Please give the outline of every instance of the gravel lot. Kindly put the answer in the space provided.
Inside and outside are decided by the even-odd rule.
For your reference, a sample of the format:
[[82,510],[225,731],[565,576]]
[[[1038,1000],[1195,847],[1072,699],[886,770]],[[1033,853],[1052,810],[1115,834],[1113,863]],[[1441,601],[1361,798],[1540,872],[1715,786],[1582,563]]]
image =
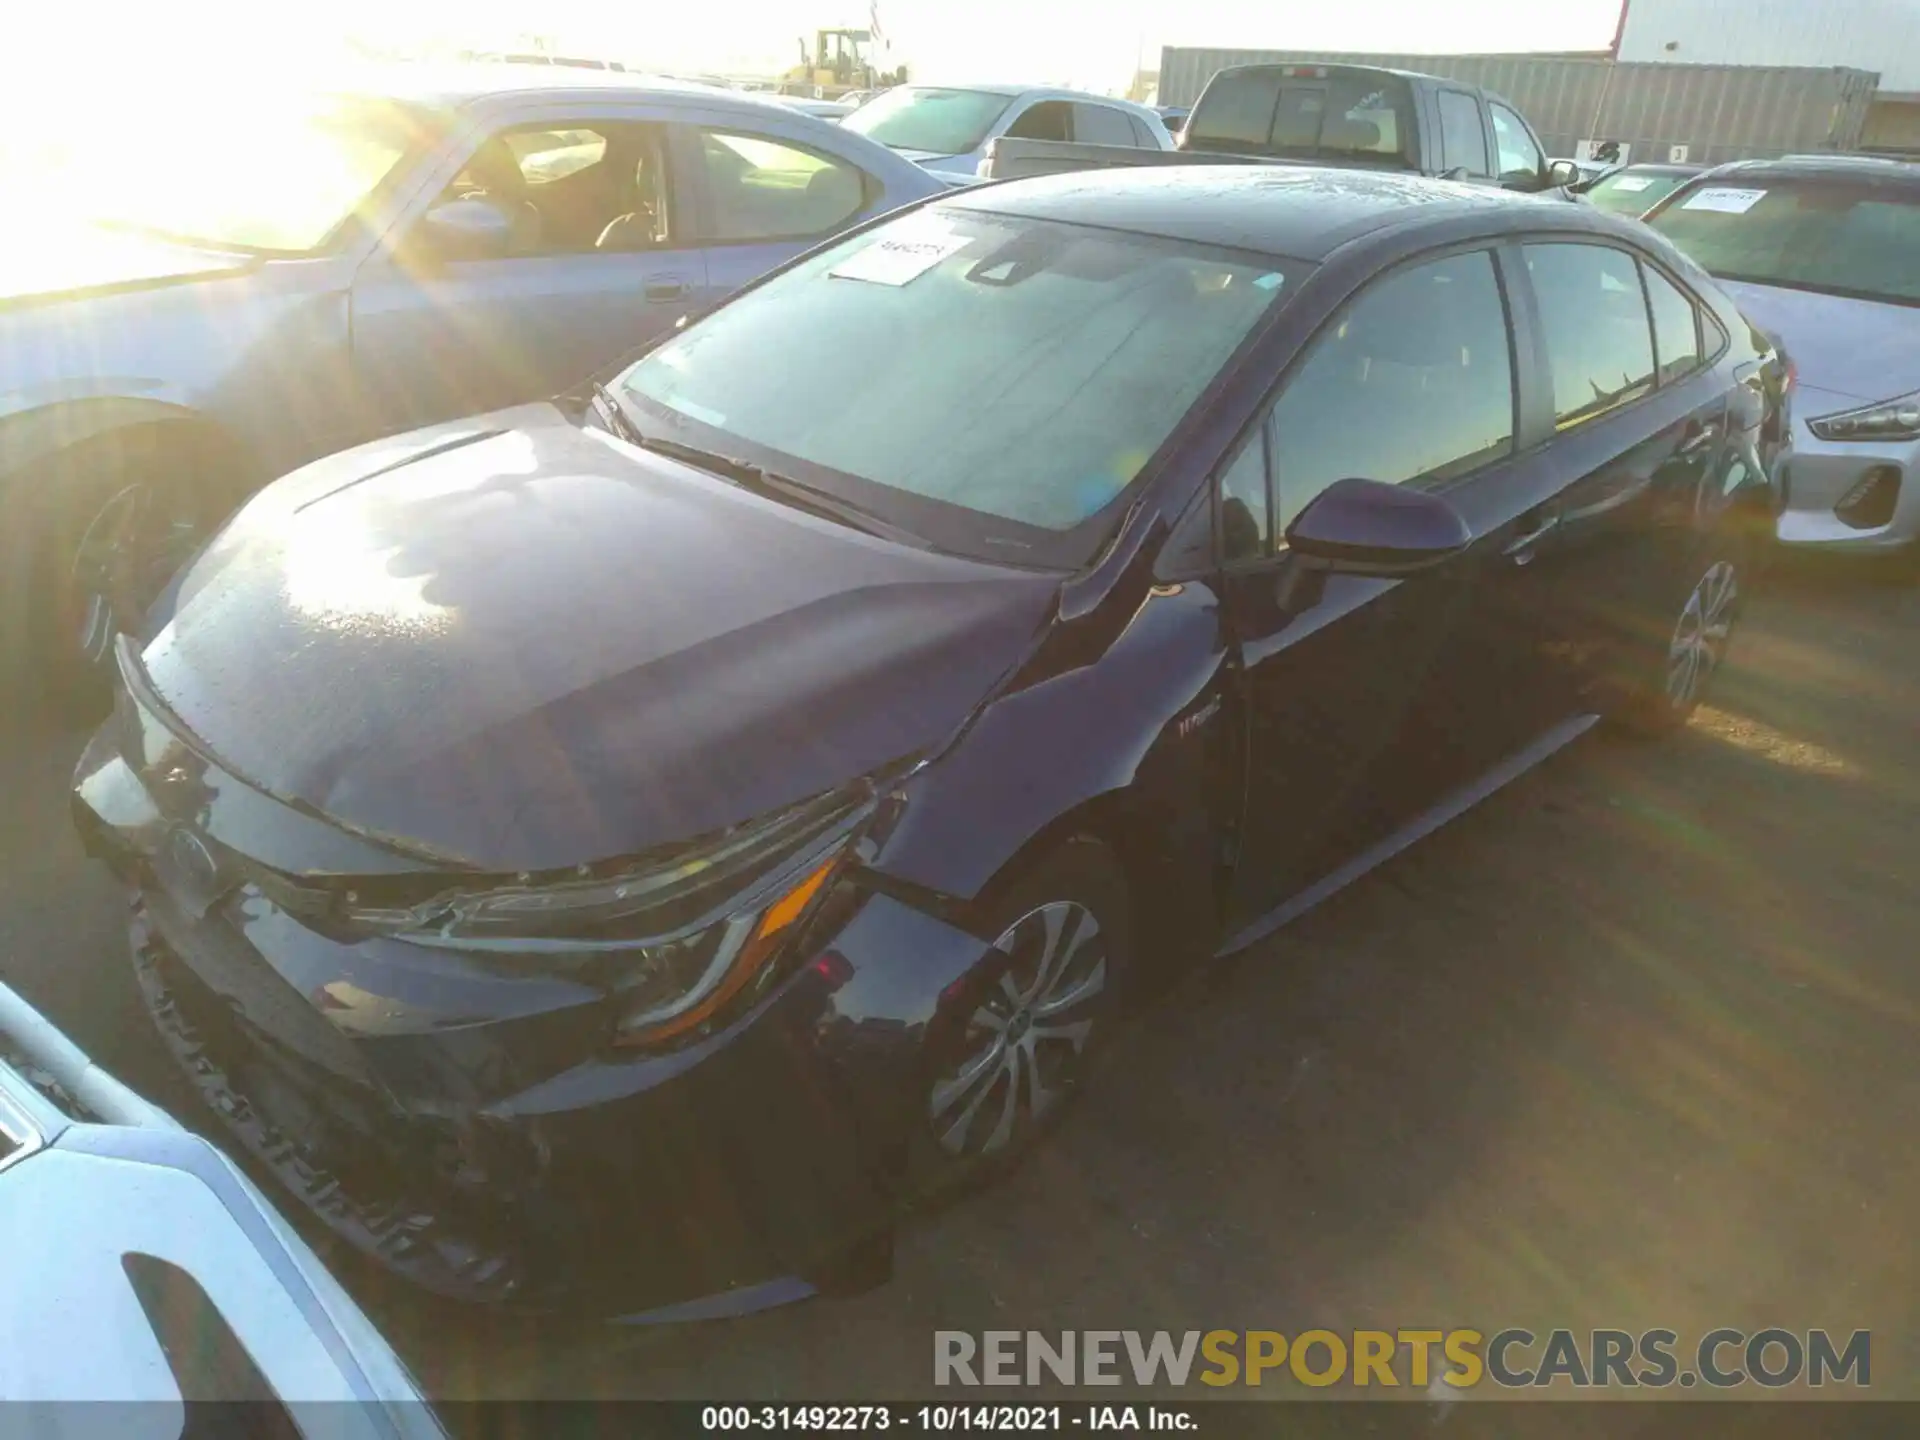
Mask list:
[[[930,1392],[933,1328],[1239,1328],[1668,1326],[1689,1339],[1714,1326],[1874,1329],[1874,1393],[1920,1399],[1914,1362],[1920,1254],[1912,1239],[1919,1189],[1920,867],[1920,587],[1795,565],[1750,612],[1712,706],[1684,735],[1649,747],[1592,736],[1242,960],[1167,997],[1050,1147],[1009,1183],[905,1227],[892,1283],[868,1295],[673,1331],[534,1329],[431,1308],[355,1268],[346,1274],[437,1396],[895,1397]],[[202,1119],[137,1007],[114,886],[80,857],[66,818],[65,785],[79,737],[18,736],[0,754],[0,971],[111,1068],[194,1124]]]

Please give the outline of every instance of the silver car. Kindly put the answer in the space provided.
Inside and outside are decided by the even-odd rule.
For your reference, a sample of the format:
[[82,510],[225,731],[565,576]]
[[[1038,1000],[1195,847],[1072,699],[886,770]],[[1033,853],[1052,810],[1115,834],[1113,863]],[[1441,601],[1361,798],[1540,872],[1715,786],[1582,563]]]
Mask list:
[[[780,104],[701,86],[562,66],[466,65],[385,69],[324,92],[268,90],[245,79],[206,97],[181,96],[137,127],[114,126],[106,159],[62,146],[75,126],[47,126],[40,169],[16,185],[15,234],[0,282],[0,666],[32,657],[62,695],[101,695],[114,633],[132,623],[209,527],[259,484],[310,459],[381,435],[553,395],[830,234],[942,188],[927,173],[879,144]],[[13,156],[10,179],[33,167]]]
[[[96,1066],[14,991],[0,983],[0,1236],[4,1236],[6,1284],[0,1286],[0,1400],[39,1406],[48,1433],[78,1433],[82,1402],[120,1402],[88,1429],[97,1434],[182,1434],[182,1404],[244,1401],[248,1433],[438,1440],[446,1435],[404,1365],[310,1248],[230,1160]],[[34,1408],[27,1409],[25,1430],[35,1433]]]
[[1174,143],[1160,115],[1150,107],[1108,97],[1062,89],[1007,86],[950,86],[902,85],[879,94],[842,120],[840,128],[875,140],[924,167],[950,186],[973,183],[990,141],[1002,137],[1171,150]]
[[1784,544],[1845,551],[1884,552],[1904,549],[1920,538],[1920,257],[1920,165],[1862,157],[1817,156],[1724,165],[1687,183],[1645,218],[1717,277],[1751,321],[1780,341],[1797,375],[1791,455],[1776,478],[1782,506],[1776,533]]

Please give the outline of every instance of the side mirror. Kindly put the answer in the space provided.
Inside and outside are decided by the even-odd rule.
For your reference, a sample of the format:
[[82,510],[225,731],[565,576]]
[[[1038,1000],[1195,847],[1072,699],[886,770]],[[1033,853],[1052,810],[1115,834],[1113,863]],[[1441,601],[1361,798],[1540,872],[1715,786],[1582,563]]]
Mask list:
[[1466,522],[1446,499],[1425,491],[1363,479],[1346,479],[1329,486],[1294,518],[1284,533],[1291,552],[1319,568],[1340,573],[1386,578],[1411,574],[1440,562],[1464,549],[1474,538]]
[[1580,183],[1581,175],[1577,165],[1570,160],[1554,160],[1548,165],[1547,178],[1550,187],[1570,187]]
[[471,196],[445,202],[428,211],[421,219],[422,237],[430,254],[439,259],[468,260],[502,258],[510,253],[516,220],[501,203],[483,197]]

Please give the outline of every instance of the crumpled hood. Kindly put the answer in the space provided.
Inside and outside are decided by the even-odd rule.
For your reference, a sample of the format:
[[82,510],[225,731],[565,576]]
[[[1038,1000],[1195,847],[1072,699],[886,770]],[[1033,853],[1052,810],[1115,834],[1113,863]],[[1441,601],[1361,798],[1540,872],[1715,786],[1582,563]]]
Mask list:
[[42,297],[97,288],[185,279],[224,271],[252,269],[258,262],[247,256],[189,248],[136,234],[87,225],[76,225],[35,232],[9,247],[7,263],[0,267],[0,301]]
[[1867,404],[1920,390],[1920,311],[1908,307],[1745,282],[1721,281],[1722,286],[1749,320],[1782,343],[1794,364],[1799,384]]
[[182,575],[157,614],[142,662],[155,692],[218,760],[272,793],[304,802],[354,828],[491,870],[542,870],[633,854],[719,829],[846,783],[945,739],[1024,652],[1053,607],[1054,579],[913,550],[810,516],[572,423],[554,407],[538,404],[362,447],[297,471],[255,497]]

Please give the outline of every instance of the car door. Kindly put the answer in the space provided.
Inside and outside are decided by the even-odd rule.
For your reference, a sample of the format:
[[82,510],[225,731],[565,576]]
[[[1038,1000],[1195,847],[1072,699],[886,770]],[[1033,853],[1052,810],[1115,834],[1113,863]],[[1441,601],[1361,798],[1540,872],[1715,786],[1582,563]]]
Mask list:
[[703,277],[694,304],[708,309],[761,275],[857,222],[884,202],[881,183],[820,137],[794,129],[716,116],[709,120],[687,119],[669,128],[677,170],[687,177],[693,240],[698,245]]
[[1636,251],[1574,237],[1542,237],[1508,246],[1503,255],[1537,361],[1527,378],[1530,447],[1512,496],[1461,497],[1488,528],[1504,523],[1498,555],[1482,587],[1475,629],[1486,638],[1466,683],[1507,696],[1496,738],[1512,749],[1582,713],[1594,713],[1617,698],[1616,685],[1651,646],[1663,651],[1680,597],[1670,593],[1684,572],[1701,503],[1722,477],[1728,452],[1727,394],[1706,359],[1724,343],[1712,321],[1676,281]]
[[[362,266],[351,291],[354,364],[364,394],[393,430],[545,397],[564,389],[673,324],[705,286],[703,253],[691,243],[681,190],[673,181],[662,128],[635,112],[618,114],[603,110],[552,113],[478,133],[430,205]],[[476,197],[493,201],[515,217],[514,233],[494,252],[468,255],[452,249],[423,217],[432,208]]]
[[1413,749],[1408,737],[1430,711],[1473,600],[1472,564],[1448,562],[1406,579],[1378,579],[1316,571],[1286,549],[1284,529],[1323,489],[1346,477],[1434,487],[1511,465],[1514,433],[1513,367],[1505,312],[1490,250],[1473,248],[1412,261],[1374,280],[1324,325],[1284,382],[1263,427],[1220,476],[1220,527],[1228,614],[1238,646],[1248,741],[1246,815],[1232,898],[1242,921],[1259,916],[1385,840],[1422,807],[1428,790],[1447,788],[1455,779],[1447,752],[1432,755],[1408,777],[1401,762]]

